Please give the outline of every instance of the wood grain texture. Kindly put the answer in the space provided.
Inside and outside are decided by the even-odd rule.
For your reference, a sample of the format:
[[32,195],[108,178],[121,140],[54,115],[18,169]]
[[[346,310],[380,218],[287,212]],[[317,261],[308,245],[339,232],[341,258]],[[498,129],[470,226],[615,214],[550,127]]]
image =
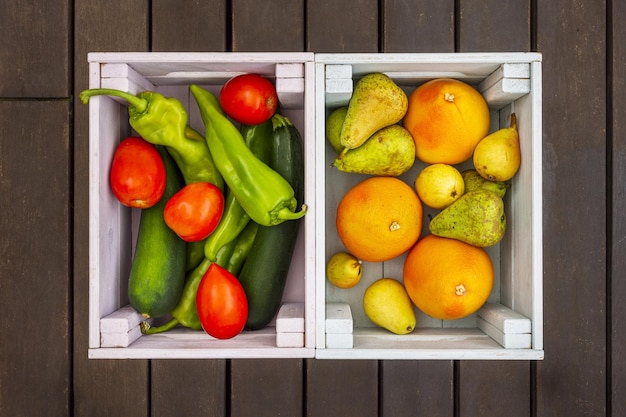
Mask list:
[[464,52],[488,51],[493,52],[520,52],[531,51],[531,1],[507,0],[500,1],[496,0],[460,0],[457,12],[457,52]]
[[382,417],[409,417],[418,416],[441,417],[449,417],[454,415],[454,380],[453,363],[449,361],[388,361],[381,361],[380,409]]
[[70,133],[69,100],[39,101],[0,101],[0,192],[1,197],[0,236],[0,300],[4,313],[0,325],[0,415],[64,415],[69,413],[72,383],[71,376],[71,301],[69,260],[70,256],[70,215],[67,203],[71,192],[69,161],[71,156],[69,147]]
[[407,0],[403,1],[383,2],[382,25],[382,38],[383,52],[454,52],[454,21],[455,9],[453,0],[440,1],[426,0]]
[[306,389],[306,417],[373,417],[378,416],[378,361],[366,360],[311,360],[307,359],[305,363]]
[[537,2],[537,50],[543,53],[543,150],[544,172],[543,180],[544,212],[544,345],[547,360],[537,363],[537,414],[541,416],[601,416],[606,414],[606,329],[606,186],[606,45],[605,41],[606,11],[604,2],[568,1]]
[[232,0],[232,50],[239,52],[281,52],[304,51],[304,0],[268,0],[260,2],[253,0]]
[[71,2],[64,0],[35,0],[27,2],[3,2],[0,17],[0,81],[0,97],[68,97],[70,93],[70,82]]
[[226,361],[206,360],[152,360],[151,365],[151,417],[168,417],[172,416],[199,417],[220,417],[226,415],[227,404],[226,399]]
[[307,2],[306,11],[306,50],[317,53],[344,52],[379,52],[379,23],[378,2],[373,0],[358,0],[348,1],[326,0],[320,0],[313,2]]
[[[88,203],[89,156],[88,107],[76,99],[74,103],[74,199],[70,203],[74,213],[73,254],[74,342],[73,346],[74,417],[90,417],[120,415],[131,416],[149,416],[149,362],[142,360],[121,361],[117,360],[91,360],[87,359],[88,333],[88,276],[89,272],[88,255],[89,214]],[[125,51],[146,51],[149,47],[149,1],[133,1],[114,0],[105,3],[86,1],[74,1],[75,36],[74,53],[74,96],[88,87],[88,72],[87,53],[94,51],[106,52]]]
[[198,51],[225,51],[227,47],[226,25],[227,21],[227,5],[225,0],[215,0],[209,1],[195,0],[182,3],[175,0],[160,0],[152,3],[151,34],[152,51],[175,51],[179,52]]
[[303,359],[239,359],[231,361],[231,415],[242,417],[258,417],[297,416],[302,414],[304,401],[303,394]]
[[607,92],[609,96],[609,129],[611,144],[612,175],[610,179],[612,182],[610,199],[611,203],[610,258],[609,270],[611,287],[607,288],[610,295],[609,311],[611,326],[608,330],[610,334],[610,350],[611,368],[606,370],[610,377],[611,384],[609,388],[611,395],[610,411],[612,416],[626,415],[626,402],[622,400],[626,397],[626,346],[623,342],[626,338],[626,283],[623,278],[626,265],[626,197],[626,109],[622,104],[626,99],[626,44],[620,40],[626,39],[626,27],[623,23],[626,18],[626,6],[624,2],[614,1],[611,5],[609,22],[611,39],[607,43],[609,48],[610,58],[608,70],[611,76]]

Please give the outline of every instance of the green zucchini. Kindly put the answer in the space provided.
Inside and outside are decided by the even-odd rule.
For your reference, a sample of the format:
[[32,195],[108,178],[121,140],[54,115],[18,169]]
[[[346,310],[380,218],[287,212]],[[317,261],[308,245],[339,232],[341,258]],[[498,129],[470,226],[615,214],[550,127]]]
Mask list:
[[[253,245],[238,276],[247,296],[249,312],[246,327],[251,330],[261,329],[268,325],[279,310],[300,226],[300,220],[289,220],[274,226],[259,226]],[[304,155],[302,139],[298,131],[288,118],[277,114],[273,118],[273,130],[268,145],[271,149],[268,165],[285,178],[293,188],[299,207],[303,204],[304,194]]]
[[160,201],[155,205],[146,209],[142,209],[140,219],[134,257],[132,263],[128,285],[128,295],[131,306],[145,317],[161,317],[172,310],[180,298],[185,280],[186,256],[187,245],[166,224],[163,217],[163,210],[170,197],[183,187],[184,181],[180,172],[164,147],[157,146],[166,168],[166,188]]

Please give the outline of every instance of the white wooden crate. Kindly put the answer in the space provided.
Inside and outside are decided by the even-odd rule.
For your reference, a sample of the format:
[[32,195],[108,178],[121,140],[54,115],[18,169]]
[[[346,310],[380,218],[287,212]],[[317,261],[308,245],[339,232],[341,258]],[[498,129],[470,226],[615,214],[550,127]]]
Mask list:
[[[189,95],[188,86],[195,83],[217,93],[226,80],[237,74],[253,72],[266,76],[275,83],[284,114],[292,120],[303,136],[306,161],[305,201],[309,208],[303,222],[291,266],[283,299],[286,308],[280,317],[287,320],[287,331],[277,333],[275,323],[260,331],[245,331],[232,339],[222,341],[212,338],[204,332],[180,328],[162,334],[146,336],[139,331],[141,316],[128,306],[127,287],[139,212],[126,208],[117,202],[110,190],[108,180],[110,162],[116,146],[120,140],[132,133],[129,126],[126,103],[106,96],[93,97],[90,101],[90,229],[89,358],[166,358],[313,357],[315,349],[315,224],[316,218],[314,122],[314,55],[310,53],[89,53],[90,88],[116,88],[136,94],[144,90],[154,90],[180,99],[190,113],[190,124],[200,132],[205,131],[195,100]],[[299,323],[298,329],[294,331],[294,323]]]
[[[541,55],[536,53],[486,53],[410,54],[315,54],[316,122],[316,200],[318,204],[316,242],[316,357],[324,359],[543,359],[542,274],[542,153],[541,100]],[[491,132],[507,124],[511,113],[516,112],[522,152],[522,164],[505,198],[508,227],[504,240],[487,250],[496,269],[494,287],[487,304],[478,312],[461,320],[443,321],[430,318],[416,309],[417,327],[411,334],[399,336],[377,327],[366,317],[362,307],[362,296],[368,285],[376,279],[385,276],[401,280],[404,256],[382,263],[363,263],[364,275],[360,283],[352,289],[337,289],[325,279],[325,265],[332,254],[344,249],[335,230],[335,210],[340,199],[350,187],[366,177],[359,175],[342,173],[329,165],[336,155],[325,139],[325,119],[334,108],[348,103],[355,81],[370,72],[385,72],[408,93],[428,79],[447,77],[463,80],[475,86],[487,100],[491,114]],[[349,306],[353,328],[350,338],[353,345],[337,343],[337,333],[327,331],[329,324],[337,319],[328,315],[338,303]],[[411,185],[424,164],[417,160],[415,166],[401,177]],[[459,168],[470,168],[470,160]],[[426,220],[423,233],[428,232]]]

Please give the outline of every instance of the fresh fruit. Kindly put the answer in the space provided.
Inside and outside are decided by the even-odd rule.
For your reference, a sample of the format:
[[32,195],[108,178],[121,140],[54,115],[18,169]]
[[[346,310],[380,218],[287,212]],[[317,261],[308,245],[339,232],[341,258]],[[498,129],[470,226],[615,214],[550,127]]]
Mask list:
[[215,229],[219,223],[224,211],[224,195],[218,187],[208,182],[196,182],[186,185],[168,200],[163,212],[163,216],[168,226],[182,239],[187,242],[196,242],[206,239]]
[[326,273],[328,281],[336,287],[345,289],[354,287],[359,283],[362,277],[362,262],[351,254],[344,252],[338,252],[332,255],[327,264]]
[[224,112],[235,121],[245,124],[252,125],[259,124],[269,119],[275,114],[278,104],[278,98],[276,90],[273,84],[266,78],[257,74],[243,74],[234,77],[227,81],[222,88],[219,94],[219,102]]
[[465,194],[455,202],[436,215],[429,223],[430,233],[442,237],[454,238],[469,244],[480,247],[493,246],[501,240],[506,230],[506,219],[503,200],[494,192],[484,189],[480,189]]
[[487,189],[494,192],[503,198],[507,190],[510,186],[510,184],[503,181],[491,181],[484,178],[474,169],[469,169],[461,172],[465,186],[465,192],[469,192],[481,189]]
[[390,278],[381,278],[372,283],[366,290],[363,297],[363,306],[365,314],[373,323],[394,333],[400,335],[411,333],[414,329],[416,325],[416,318],[411,301],[403,285],[397,280]]
[[430,234],[420,240],[409,252],[405,260],[403,271],[403,279],[404,285],[412,301],[418,308],[431,317],[446,320],[463,318],[475,312],[487,301],[493,286],[494,272],[492,262],[485,250],[454,239],[440,237]]
[[342,158],[337,158],[332,165],[344,172],[372,175],[389,176],[398,176],[409,170],[415,162],[415,146],[411,134],[401,126],[395,124],[379,130],[367,139],[364,144],[357,148],[347,151]]
[[166,183],[166,173],[163,161],[155,146],[139,137],[128,137],[120,142],[115,151],[112,161],[109,178],[112,191],[119,202],[126,206],[136,208],[149,208],[156,204],[163,195]]
[[348,110],[348,106],[342,106],[332,111],[329,115],[327,119],[325,128],[326,132],[326,137],[331,146],[338,155],[344,148],[341,144],[340,136],[343,123]]
[[448,206],[461,197],[465,191],[465,185],[461,173],[453,166],[439,163],[426,166],[417,176],[415,182],[415,188],[420,199],[423,203],[432,208],[438,209],[442,209]]
[[245,325],[248,313],[248,305],[246,295],[242,286],[235,276],[227,270],[216,263],[212,263],[203,277],[198,287],[196,298],[196,306],[199,319],[202,326],[206,333],[218,339],[228,339],[234,337],[242,331]]
[[396,257],[407,251],[417,240],[421,232],[423,209],[418,197],[413,189],[403,181],[394,177],[371,177],[362,181],[347,191],[339,203],[336,212],[336,226],[339,237],[348,251],[361,260],[370,262],[385,261]]
[[404,118],[404,127],[412,134],[415,141],[417,158],[428,164],[443,163],[451,165],[460,163],[470,158],[478,142],[488,134],[489,128],[489,110],[486,102],[479,92],[470,85],[460,80],[442,78],[429,81],[417,87],[409,97],[409,104],[407,112]]
[[509,127],[500,129],[481,140],[475,148],[473,156],[473,160],[475,168],[482,177],[491,181],[506,181],[512,178],[517,172],[521,163],[521,153],[517,128],[517,123],[516,114],[512,113]]
[[339,154],[340,159],[346,151],[360,146],[373,134],[384,127],[397,123],[403,118],[407,110],[408,104],[407,97],[403,90],[390,78],[386,75],[381,73],[370,73],[361,78],[356,84],[349,102],[348,108],[340,134],[340,140],[344,150]]

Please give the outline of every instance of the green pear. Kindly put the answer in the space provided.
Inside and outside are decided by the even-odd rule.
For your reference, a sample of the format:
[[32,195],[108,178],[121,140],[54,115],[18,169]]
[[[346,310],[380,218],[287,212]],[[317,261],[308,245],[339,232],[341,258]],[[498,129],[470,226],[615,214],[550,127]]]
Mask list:
[[465,192],[473,191],[479,189],[488,189],[495,192],[497,194],[502,198],[503,198],[507,190],[510,186],[510,184],[503,181],[492,181],[488,180],[483,177],[474,169],[469,169],[461,172],[464,182],[465,186]]
[[347,151],[342,158],[338,158],[331,164],[342,172],[364,174],[380,176],[398,176],[409,170],[415,162],[415,144],[411,134],[402,126],[394,124],[377,131],[358,148]]
[[341,144],[340,135],[343,123],[348,110],[348,106],[342,106],[332,111],[329,115],[326,121],[326,137],[328,141],[337,154],[341,153],[344,148]]
[[493,191],[485,189],[480,189],[473,191],[467,192],[452,204],[437,214],[429,223],[430,233],[442,237],[453,238],[475,246],[482,247],[493,246],[501,240],[506,230],[506,218],[502,198]]
[[416,318],[412,303],[404,286],[397,280],[390,278],[380,278],[369,286],[366,290],[363,297],[363,306],[366,316],[375,324],[392,332],[399,335],[411,333],[416,325]]
[[340,134],[340,140],[344,149],[338,158],[342,158],[347,150],[358,148],[373,134],[384,127],[397,123],[404,117],[408,108],[408,98],[406,94],[393,80],[383,73],[370,73],[361,78],[356,84],[348,105],[347,113]]

